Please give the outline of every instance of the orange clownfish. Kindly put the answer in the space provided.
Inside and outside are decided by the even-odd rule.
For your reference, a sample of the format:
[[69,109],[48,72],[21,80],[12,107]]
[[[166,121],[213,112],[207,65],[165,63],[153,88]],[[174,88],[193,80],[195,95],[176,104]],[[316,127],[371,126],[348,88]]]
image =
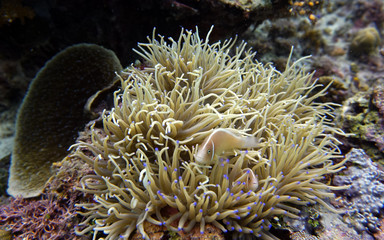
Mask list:
[[257,147],[259,143],[258,138],[249,136],[247,137],[239,136],[227,129],[219,129],[214,130],[204,141],[200,146],[195,156],[196,161],[199,163],[207,163],[213,160],[214,156],[230,150],[238,148],[240,149]]

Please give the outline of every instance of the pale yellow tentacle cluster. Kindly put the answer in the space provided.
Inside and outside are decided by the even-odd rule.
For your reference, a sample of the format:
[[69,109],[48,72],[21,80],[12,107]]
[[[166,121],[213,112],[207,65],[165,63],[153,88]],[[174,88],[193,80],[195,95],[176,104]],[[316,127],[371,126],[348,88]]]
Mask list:
[[[287,65],[285,72],[279,72],[270,65],[264,65],[254,60],[254,53],[245,50],[245,43],[235,49],[233,57],[229,53],[233,47],[232,40],[209,44],[208,39],[202,40],[197,33],[186,31],[177,40],[152,37],[147,44],[140,44],[138,54],[145,59],[144,69],[129,67],[120,74],[122,90],[115,93],[114,109],[103,112],[104,135],[93,129],[92,143],[77,143],[78,150],[75,154],[94,167],[95,174],[82,178],[82,191],[94,194],[94,203],[80,204],[84,209],[83,215],[87,217],[78,230],[79,235],[94,229],[95,235],[100,231],[106,235],[105,239],[128,239],[135,229],[148,239],[143,223],[147,221],[153,224],[162,225],[173,231],[188,231],[197,225],[203,233],[208,222],[225,231],[235,231],[238,235],[259,236],[266,238],[274,237],[268,232],[271,217],[282,214],[295,218],[300,211],[294,206],[317,202],[328,206],[322,199],[333,196],[327,189],[338,189],[328,186],[321,181],[324,175],[340,171],[343,163],[333,164],[332,159],[340,156],[336,139],[330,134],[336,130],[329,121],[331,104],[312,103],[315,98],[322,96],[324,92],[308,95],[317,85],[311,82],[312,74],[305,73],[301,66],[302,60]],[[217,156],[206,166],[195,162],[196,145],[201,143],[216,128],[226,128],[240,135],[257,137],[261,141],[257,148],[245,150],[236,149],[232,152]],[[84,148],[92,151],[95,157],[88,157],[83,152]],[[249,183],[250,176],[254,178],[253,183]]]

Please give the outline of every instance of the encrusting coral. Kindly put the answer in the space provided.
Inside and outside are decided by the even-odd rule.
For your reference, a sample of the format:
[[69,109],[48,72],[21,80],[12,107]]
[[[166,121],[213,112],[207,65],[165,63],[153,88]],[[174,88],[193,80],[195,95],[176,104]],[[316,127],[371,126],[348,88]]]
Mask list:
[[[208,44],[208,37],[203,41],[196,32],[183,31],[177,41],[161,37],[157,40],[154,33],[148,44],[139,44],[140,51],[135,51],[146,61],[141,68],[129,67],[120,74],[122,90],[114,93],[114,109],[103,112],[103,132],[93,127],[92,142],[81,142],[73,146],[77,149],[75,153],[93,167],[95,174],[85,176],[81,181],[83,192],[94,194],[94,202],[81,204],[82,212],[86,219],[77,230],[77,234],[84,234],[93,230],[95,234],[106,233],[105,239],[128,239],[135,230],[141,233],[145,239],[149,238],[144,227],[144,221],[165,226],[172,231],[188,231],[197,226],[203,234],[206,224],[212,224],[224,232],[231,231],[234,240],[242,236],[249,237],[275,238],[268,230],[272,227],[269,220],[272,216],[282,214],[292,217],[297,217],[300,205],[319,203],[331,208],[323,199],[334,195],[329,191],[343,188],[330,186],[321,181],[325,174],[337,172],[343,168],[343,162],[334,164],[332,159],[341,157],[337,141],[331,134],[342,131],[332,126],[332,103],[316,103],[312,100],[324,95],[325,90],[309,95],[318,85],[310,80],[313,75],[304,72],[301,60],[287,65],[285,72],[279,72],[269,64],[264,65],[254,60],[255,53],[245,50],[245,43],[234,49],[232,40]],[[199,163],[195,158],[198,147],[213,131],[220,128],[228,130],[240,137],[257,137],[260,143],[255,147],[247,149],[234,149],[215,154],[210,161]],[[248,182],[254,175],[258,181]],[[92,151],[92,157],[83,151]]]

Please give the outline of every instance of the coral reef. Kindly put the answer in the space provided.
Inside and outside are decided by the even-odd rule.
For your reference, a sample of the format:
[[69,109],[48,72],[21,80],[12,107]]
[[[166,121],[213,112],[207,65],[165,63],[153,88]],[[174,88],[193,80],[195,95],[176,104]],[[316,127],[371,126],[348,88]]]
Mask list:
[[311,235],[308,234],[303,231],[299,231],[301,232],[295,232],[291,234],[290,238],[293,240],[318,240],[319,238],[315,236]]
[[376,240],[380,240],[384,239],[384,219],[381,219],[380,224],[380,231],[379,231],[375,233],[374,232],[374,236]]
[[4,230],[0,229],[0,239],[5,240],[11,240],[12,238],[11,232],[7,230]]
[[[344,144],[338,147],[345,154],[353,147],[363,149],[373,162],[384,163],[384,131],[383,116],[384,112],[382,83],[377,82],[383,78],[384,66],[384,49],[382,43],[368,51],[360,51],[360,46],[355,47],[360,54],[350,54],[352,39],[365,29],[372,28],[382,37],[384,22],[383,0],[356,0],[314,1],[308,0],[270,1],[271,7],[264,7],[255,16],[253,11],[258,1],[244,0],[172,0],[158,1],[154,0],[112,1],[94,0],[59,2],[1,0],[0,39],[0,194],[5,194],[11,152],[13,144],[15,111],[27,89],[29,83],[43,64],[55,54],[67,46],[81,42],[97,43],[115,51],[124,66],[132,62],[138,57],[130,51],[137,41],[142,41],[155,25],[159,32],[178,40],[179,26],[190,28],[196,26],[204,37],[211,24],[215,24],[215,31],[210,37],[211,41],[236,34],[257,52],[259,62],[273,62],[275,68],[281,72],[285,71],[289,53],[294,45],[293,60],[308,54],[312,56],[308,61],[298,63],[308,72],[315,71],[312,78],[318,79],[317,84],[327,85],[333,82],[327,89],[327,93],[317,98],[317,102],[329,102],[344,104],[340,125],[346,131],[355,135],[337,136]],[[330,212],[319,205],[312,205],[300,208],[299,219],[294,223],[282,215],[267,217],[273,227],[272,233],[285,240],[292,231],[291,238],[348,239],[382,239],[384,230],[382,216],[369,219],[359,214],[344,215],[345,224],[339,214]],[[197,239],[208,235],[208,231],[222,230],[206,222],[204,234],[200,234],[200,223],[196,223],[190,232],[176,231],[144,221],[143,228],[150,238],[157,239]],[[209,134],[204,130],[186,145],[194,154]],[[306,209],[319,210],[319,220],[322,230],[315,229],[307,223],[311,218]],[[344,196],[345,191],[330,203],[340,208],[353,203],[348,196]],[[110,115],[113,93],[105,98],[107,104],[98,104],[98,113],[106,109],[105,117]],[[107,217],[95,214],[88,224],[98,228]],[[165,206],[160,213],[166,221],[170,214],[177,214],[178,210]],[[102,129],[102,123],[97,121],[93,129],[102,139],[108,135]],[[0,239],[6,238],[11,239],[12,230],[3,228],[7,223],[0,227]],[[28,199],[18,210],[35,201],[50,199],[44,194],[52,190],[47,188],[41,198]],[[261,150],[266,141],[261,135],[260,146],[248,149],[249,152]],[[376,233],[369,232],[368,225],[371,221],[376,232],[378,219],[382,225]],[[25,239],[36,238],[32,229],[26,228]],[[147,71],[153,65],[144,62],[135,66]],[[84,194],[91,198],[84,201],[96,205],[102,201],[93,200],[93,194]],[[179,161],[196,163],[196,159],[182,156]],[[109,234],[99,229],[94,238],[102,238]],[[133,183],[143,190],[143,179],[147,176],[143,171],[141,181]],[[130,238],[143,239],[141,231],[135,231]],[[85,154],[94,161],[95,155],[82,146]],[[77,239],[69,229],[65,239]],[[368,40],[377,40],[377,34],[373,32]],[[170,224],[178,229],[179,218]],[[98,163],[104,163],[107,159],[103,154]],[[15,232],[12,239],[18,239],[21,232]],[[103,6],[103,8],[89,8],[90,4]],[[331,181],[333,175],[329,175],[322,182]],[[304,96],[309,98],[321,87]],[[94,232],[90,232],[82,237],[89,239]],[[360,165],[349,162],[348,167],[355,167]],[[92,144],[91,137],[82,140]],[[103,177],[117,178],[112,173]],[[234,149],[237,154],[246,149]],[[233,236],[229,233],[225,233],[228,240]],[[357,181],[366,183],[360,177],[356,177]],[[250,25],[246,35],[242,31]],[[245,133],[259,136],[249,130]],[[248,137],[240,131],[239,137]],[[86,174],[95,174],[85,168]],[[367,156],[359,154],[365,162]],[[363,231],[357,233],[353,226]],[[233,47],[229,54],[236,54]],[[121,156],[113,152],[112,157]],[[0,202],[7,198],[0,196]],[[276,21],[275,17],[285,17]],[[103,179],[99,185],[107,183]],[[250,176],[257,173],[250,171]],[[172,147],[167,151],[173,153]],[[185,171],[182,165],[181,173]],[[373,192],[363,191],[368,194]]]
[[353,135],[349,136],[350,142],[355,148],[359,142],[359,144],[374,161],[378,160],[382,162],[382,158],[384,153],[384,142],[383,138],[384,134],[384,116],[382,115],[383,89],[382,85],[379,80],[373,87],[373,90],[358,93],[352,97],[346,100],[342,109],[340,116],[340,123],[344,129]]
[[[311,91],[319,86],[311,81],[312,74],[305,73],[300,61],[287,64],[285,71],[279,72],[271,64],[264,65],[254,60],[255,53],[245,50],[245,43],[234,49],[235,54],[232,58],[229,53],[234,43],[230,40],[209,44],[208,37],[203,41],[198,34],[187,31],[181,34],[177,42],[171,38],[168,43],[163,36],[158,41],[154,34],[148,43],[139,44],[140,51],[135,51],[145,60],[142,68],[129,67],[120,74],[122,90],[114,93],[114,109],[103,112],[103,129],[92,126],[92,141],[79,143],[73,146],[77,151],[73,154],[93,166],[95,173],[81,178],[81,191],[94,195],[93,202],[78,204],[83,208],[82,213],[86,218],[77,230],[79,235],[94,231],[94,236],[105,234],[105,239],[128,239],[135,230],[145,238],[149,238],[144,226],[146,222],[165,227],[173,232],[188,232],[197,227],[202,234],[209,223],[225,232],[231,232],[233,238],[244,236],[251,237],[276,238],[268,231],[271,227],[270,218],[281,214],[292,217],[298,217],[300,205],[319,203],[334,211],[323,199],[334,196],[328,189],[336,190],[345,187],[333,187],[322,182],[324,175],[337,172],[343,168],[343,160],[335,165],[332,160],[341,156],[337,146],[338,142],[331,133],[343,133],[330,122],[332,103],[314,103],[313,100],[323,95],[325,90],[309,95]],[[260,145],[249,149],[235,149],[214,155],[210,162],[196,163],[195,155],[199,145],[217,128],[226,129],[241,137],[249,136],[258,137]],[[248,180],[252,174],[258,178],[258,185],[250,187]]]
[[372,95],[372,102],[376,107],[377,108],[379,113],[381,117],[384,117],[384,87],[382,82],[381,84],[380,80],[377,85],[374,87]]
[[353,225],[358,232],[360,232],[368,230],[373,233],[379,231],[380,223],[380,218],[384,212],[384,171],[368,157],[362,149],[352,149],[346,156],[347,162],[345,163],[350,165],[347,170],[344,170],[341,175],[334,176],[334,184],[339,186],[350,185],[351,187],[341,192],[343,204],[347,209],[346,215],[344,217],[345,221]]
[[314,13],[316,9],[319,9],[322,5],[325,2],[321,0],[314,0],[316,1],[310,0],[290,0],[289,3],[291,5],[289,9],[290,13],[298,15],[307,15],[309,19],[310,20],[314,22],[318,19],[317,18]]
[[74,228],[79,222],[76,212],[80,209],[75,206],[76,203],[85,201],[86,196],[75,189],[79,186],[79,181],[82,176],[90,173],[88,166],[84,166],[78,159],[72,158],[66,158],[61,162],[56,164],[53,168],[57,169],[57,174],[56,178],[49,182],[41,196],[37,198],[9,198],[8,202],[0,206],[0,228],[12,234],[12,240],[32,239],[51,240],[72,239],[76,240],[85,239],[89,239],[86,237],[79,237],[74,234]]
[[354,37],[351,42],[349,50],[351,55],[354,56],[368,55],[373,53],[376,51],[377,52],[379,45],[380,47],[381,39],[379,33],[376,28],[372,27],[370,27],[359,30]]
[[[194,239],[203,240],[225,240],[223,232],[218,228],[211,224],[206,224],[204,233],[200,233],[199,228],[194,227],[191,231],[187,232],[182,231],[176,232],[168,230],[166,226],[161,226],[152,224],[148,222],[144,222],[143,227],[148,235],[149,239],[154,240],[171,239],[169,240],[190,240]],[[142,240],[144,239],[141,233],[137,232],[132,235],[131,240]]]
[[[257,10],[259,10],[265,8],[269,8],[272,6],[270,1],[260,0],[243,0],[239,1],[227,0],[219,0],[219,2],[221,2],[229,6],[234,6],[238,8],[243,10],[245,12],[251,12]],[[283,5],[283,2],[281,2],[281,5]]]
[[72,144],[79,131],[91,118],[84,113],[84,107],[89,97],[102,88],[112,84],[116,72],[121,70],[120,64],[114,53],[100,46],[89,44],[80,44],[67,48],[58,54],[50,61],[45,66],[34,79],[19,111],[17,120],[15,141],[12,156],[8,186],[8,193],[13,196],[33,197],[40,194],[46,182],[52,175],[51,166],[53,162],[59,161],[66,156],[68,147]]
[[[316,71],[315,78],[322,77],[334,78],[338,81],[342,82],[347,87],[347,91],[343,91],[335,101],[340,103],[344,99],[350,97],[360,90],[366,90],[373,85],[376,80],[381,78],[384,64],[384,58],[378,54],[381,44],[379,45],[382,28],[382,21],[384,14],[382,1],[361,1],[357,0],[347,2],[339,0],[323,4],[324,6],[314,14],[318,16],[315,23],[309,21],[306,17],[286,18],[270,21],[266,21],[249,29],[243,36],[253,48],[257,50],[258,54],[258,59],[265,62],[273,62],[277,64],[280,62],[287,62],[284,56],[291,46],[295,46],[294,56],[299,57],[305,55],[312,55],[312,61],[308,62],[308,71]],[[361,29],[366,29],[371,28],[375,29],[380,35],[370,34],[373,40],[374,52],[365,52],[361,55],[348,54],[352,40]],[[298,6],[302,5],[307,7],[307,1],[296,1]]]
[[319,239],[324,240],[333,240],[337,239],[337,240],[341,239],[356,240],[378,240],[376,239],[375,239],[369,234],[365,232],[358,234],[356,232],[352,231],[347,227],[344,225],[340,224],[340,225],[333,226],[329,228],[325,231],[319,236]]
[[366,1],[362,0],[356,0],[358,1],[351,2],[352,8],[351,16],[355,26],[360,27],[365,27],[373,23],[378,29],[382,30],[383,26],[384,18],[384,13],[383,2],[379,0]]
[[72,216],[77,213],[67,205],[66,199],[60,202],[50,199],[35,200],[31,201],[27,199],[17,198],[11,202],[11,204],[1,207],[0,222],[2,223],[7,222],[7,226],[12,230],[13,234],[17,235],[19,240],[27,237],[31,237],[31,231],[34,233],[32,237],[36,239],[63,239],[73,229],[73,225],[71,222]]

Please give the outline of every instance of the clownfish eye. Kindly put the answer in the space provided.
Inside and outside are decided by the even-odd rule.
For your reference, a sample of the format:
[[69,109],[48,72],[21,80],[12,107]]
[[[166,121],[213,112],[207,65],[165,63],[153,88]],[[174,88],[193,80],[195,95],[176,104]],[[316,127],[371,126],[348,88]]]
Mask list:
[[211,150],[209,148],[207,151],[208,154],[211,154]]

